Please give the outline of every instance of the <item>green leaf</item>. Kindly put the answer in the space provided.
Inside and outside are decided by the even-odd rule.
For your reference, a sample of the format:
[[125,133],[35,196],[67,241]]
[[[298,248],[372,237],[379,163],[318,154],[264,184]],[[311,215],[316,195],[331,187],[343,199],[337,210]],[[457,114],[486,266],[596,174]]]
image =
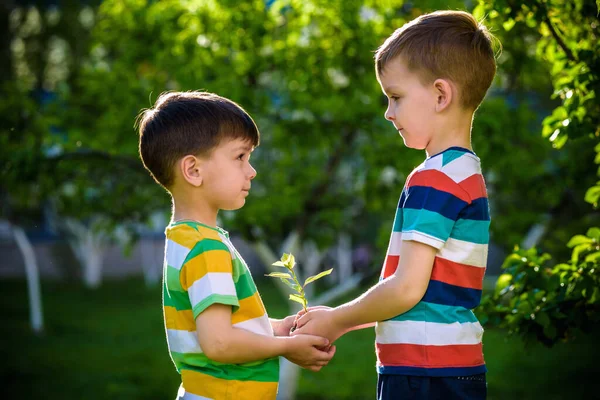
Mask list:
[[496,284],[496,293],[498,293],[504,289],[509,286],[512,281],[513,277],[511,274],[501,274],[498,278]]
[[512,19],[509,19],[502,24],[504,29],[508,32],[509,31],[513,28],[515,24],[515,20],[511,18]]
[[284,253],[282,257],[281,256],[281,261],[287,268],[291,268],[293,269],[295,265],[295,257],[290,253]]
[[587,235],[589,237],[596,240],[596,241],[600,241],[600,228],[596,227],[593,227],[588,230]]
[[272,272],[268,274],[265,274],[265,276],[280,278],[283,280],[284,279],[292,279],[292,277],[289,273],[283,272]]
[[575,246],[573,250],[571,259],[572,263],[577,263],[579,259],[579,254],[587,250],[591,247],[589,243],[584,243],[576,246]]
[[306,307],[306,300],[302,297],[296,294],[290,294],[289,297],[290,300],[294,301],[303,305],[303,307]]
[[599,261],[600,259],[600,251],[599,251],[589,254],[585,257],[585,261],[594,263]]
[[578,245],[585,243],[591,243],[594,241],[591,239],[583,235],[576,235],[571,238],[567,244],[567,247],[572,248]]
[[307,284],[315,281],[325,276],[330,274],[332,272],[333,268],[330,269],[322,272],[316,275],[308,277],[305,282],[303,286],[305,287]]
[[281,261],[277,261],[271,264],[274,266],[285,267],[287,266]]
[[585,201],[597,207],[599,199],[600,199],[600,185],[596,185],[588,189],[585,195]]

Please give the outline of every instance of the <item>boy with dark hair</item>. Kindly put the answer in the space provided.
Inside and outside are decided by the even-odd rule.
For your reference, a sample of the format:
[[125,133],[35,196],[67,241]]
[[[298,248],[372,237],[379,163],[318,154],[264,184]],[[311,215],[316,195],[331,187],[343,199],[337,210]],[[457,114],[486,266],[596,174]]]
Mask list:
[[470,138],[473,115],[491,84],[496,70],[491,34],[467,12],[441,11],[421,16],[394,32],[377,51],[375,58],[377,78],[388,100],[385,118],[393,124],[407,147],[426,151],[427,158],[408,177],[400,197],[380,282],[356,299],[333,309],[317,308],[302,316],[294,333],[310,333],[322,335],[332,342],[348,331],[376,322],[376,345],[378,378],[377,399],[484,399],[486,395],[486,370],[482,350],[483,329],[471,310],[479,304],[487,259],[490,221],[487,194],[479,159],[472,150]]
[[249,162],[250,154],[259,143],[259,132],[252,118],[238,105],[232,101],[214,94],[202,92],[161,94],[153,108],[143,111],[139,120],[139,151],[144,165],[157,182],[171,194],[173,202],[173,218],[166,230],[166,245],[163,284],[163,307],[168,346],[173,362],[183,378],[177,399],[275,399],[278,387],[279,369],[278,356],[283,356],[304,368],[317,371],[327,364],[335,352],[334,346],[327,351],[318,350],[328,345],[328,339],[311,335],[287,336],[296,316],[289,316],[282,320],[269,319],[248,267],[229,239],[229,233],[217,226],[217,214],[220,209],[233,210],[243,207],[256,172]]

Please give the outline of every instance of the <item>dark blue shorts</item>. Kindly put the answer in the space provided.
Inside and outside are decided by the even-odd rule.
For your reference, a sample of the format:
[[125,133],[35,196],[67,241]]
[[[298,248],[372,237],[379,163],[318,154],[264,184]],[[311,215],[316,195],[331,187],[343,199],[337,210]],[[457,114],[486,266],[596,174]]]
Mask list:
[[453,377],[438,377],[379,374],[377,386],[377,400],[384,400],[485,400],[487,395],[486,373],[469,376]]

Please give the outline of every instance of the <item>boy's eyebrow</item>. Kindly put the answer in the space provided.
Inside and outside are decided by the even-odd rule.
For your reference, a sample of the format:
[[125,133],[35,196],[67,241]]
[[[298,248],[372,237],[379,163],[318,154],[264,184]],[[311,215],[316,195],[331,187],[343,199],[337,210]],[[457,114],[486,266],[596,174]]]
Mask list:
[[384,88],[382,86],[382,88],[384,92],[385,93],[389,93],[395,89],[397,89],[396,86],[397,85],[390,85],[392,86],[388,86]]
[[254,147],[249,145],[242,145],[233,149],[233,152],[237,152],[242,151],[249,152],[253,151]]

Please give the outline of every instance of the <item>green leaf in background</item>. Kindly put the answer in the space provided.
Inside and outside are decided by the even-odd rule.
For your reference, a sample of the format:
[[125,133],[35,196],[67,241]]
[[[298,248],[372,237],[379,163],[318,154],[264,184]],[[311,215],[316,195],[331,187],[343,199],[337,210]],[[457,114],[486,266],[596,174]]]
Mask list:
[[310,283],[315,281],[325,276],[330,274],[333,270],[333,268],[330,269],[325,271],[324,271],[316,275],[308,277],[305,282],[304,285],[305,286]]
[[504,30],[506,31],[510,31],[513,28],[515,24],[515,20],[513,19],[509,19],[502,23]]
[[590,187],[587,191],[584,198],[586,202],[592,204],[595,208],[596,206],[597,208],[600,197],[600,182],[599,182],[594,186]]
[[596,227],[593,227],[589,229],[587,233],[587,236],[595,240],[596,241],[600,241],[600,228]]
[[511,274],[504,274],[500,275],[496,283],[496,293],[499,293],[511,284],[513,277]]
[[593,241],[594,240],[584,235],[575,235],[575,236],[571,238],[567,245],[570,248],[574,247],[581,244],[585,244],[592,243]]
[[596,263],[598,263],[600,260],[600,251],[599,251],[587,255],[585,258],[585,262]]

